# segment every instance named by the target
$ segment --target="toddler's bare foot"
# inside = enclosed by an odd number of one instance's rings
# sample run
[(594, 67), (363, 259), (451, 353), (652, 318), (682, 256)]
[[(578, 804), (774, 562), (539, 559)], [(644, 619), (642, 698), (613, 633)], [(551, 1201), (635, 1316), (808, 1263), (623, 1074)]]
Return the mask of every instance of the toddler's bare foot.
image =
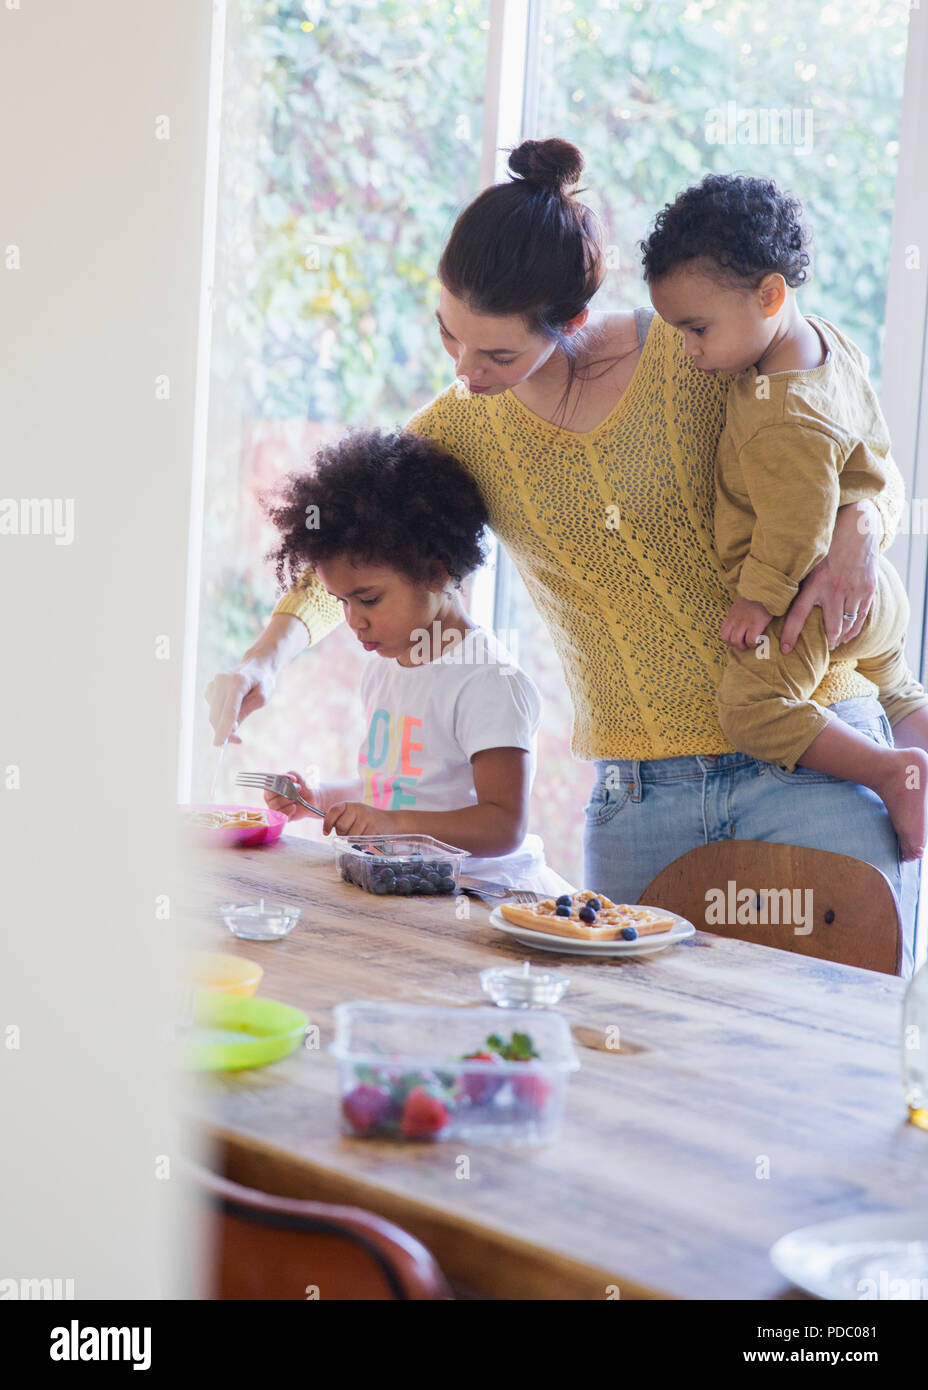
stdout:
[(886, 760), (887, 772), (882, 784), (874, 788), (882, 798), (891, 817), (899, 841), (901, 858), (905, 860), (919, 859), (924, 856), (928, 834), (928, 753), (918, 748), (893, 749)]

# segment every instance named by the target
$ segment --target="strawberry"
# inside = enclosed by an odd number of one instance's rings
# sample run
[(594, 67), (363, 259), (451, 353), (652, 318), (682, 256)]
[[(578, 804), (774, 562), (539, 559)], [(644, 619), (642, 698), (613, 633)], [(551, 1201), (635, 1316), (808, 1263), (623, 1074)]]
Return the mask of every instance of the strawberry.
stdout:
[(357, 1134), (369, 1135), (377, 1131), (387, 1120), (390, 1116), (393, 1104), (391, 1093), (387, 1088), (362, 1082), (342, 1098), (342, 1113)]
[(391, 1068), (384, 1076), (384, 1083), (390, 1088), (396, 1106), (401, 1109), (411, 1091), (418, 1088), (437, 1092), (441, 1087), (440, 1079), (435, 1072), (429, 1069), (423, 1069), (416, 1071), (403, 1071), (398, 1068)]
[[(458, 1093), (461, 1098), (466, 1098), (475, 1105), (488, 1103), (503, 1085), (503, 1079), (494, 1077), (482, 1071), (463, 1072), (458, 1079)], [(483, 1052), (477, 1052), (467, 1055), (461, 1060), (469, 1060), (500, 1063), (502, 1059), (497, 1053)]]
[(513, 1092), (518, 1103), (525, 1109), (534, 1114), (539, 1114), (544, 1107), (553, 1089), (551, 1082), (542, 1075), (532, 1074), (522, 1077), (513, 1078)]
[(434, 1139), (450, 1122), (450, 1113), (442, 1101), (419, 1086), (411, 1091), (404, 1102), (401, 1124), (402, 1135), (408, 1139)]

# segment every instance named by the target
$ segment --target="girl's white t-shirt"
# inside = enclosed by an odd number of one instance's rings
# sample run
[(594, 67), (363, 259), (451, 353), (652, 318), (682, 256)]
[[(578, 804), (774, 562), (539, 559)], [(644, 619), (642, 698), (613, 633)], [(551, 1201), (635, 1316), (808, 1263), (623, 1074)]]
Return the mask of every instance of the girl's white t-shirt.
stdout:
[[(529, 779), (533, 782), (536, 768), (536, 740), (541, 717), (541, 698), (532, 680), (520, 669), (505, 646), (483, 628), (475, 627), (433, 661), (409, 666), (371, 654), (360, 685), (368, 727), (359, 750), (358, 767), (364, 803), (388, 810), (447, 811), (478, 804), (470, 759), (481, 750), (503, 747), (524, 748), (529, 754)], [(517, 851), (491, 859), (467, 858), (464, 872), (525, 887), (545, 869), (542, 839), (530, 833)]]

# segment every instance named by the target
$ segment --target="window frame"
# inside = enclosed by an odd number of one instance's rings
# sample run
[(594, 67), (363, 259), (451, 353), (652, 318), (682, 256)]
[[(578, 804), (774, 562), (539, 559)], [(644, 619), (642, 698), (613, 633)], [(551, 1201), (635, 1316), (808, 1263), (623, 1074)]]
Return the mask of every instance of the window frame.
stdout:
[(198, 693), (196, 686), (199, 637), (209, 411), (214, 279), (217, 242), (223, 82), (227, 19), (227, 0), (212, 0), (212, 21), (208, 83), (203, 199), (203, 234), (200, 249), (200, 294), (194, 387), (194, 408), (188, 536), (177, 775), (177, 795), (179, 804), (191, 802)]
[[(890, 430), (894, 457), (905, 480), (908, 524), (886, 553), (904, 579), (912, 611), (906, 650), (912, 668), (923, 681), (928, 673), (928, 546), (924, 536), (915, 535), (913, 524), (923, 509), (914, 509), (911, 502), (928, 493), (928, 249), (923, 230), (928, 224), (928, 180), (923, 152), (928, 142), (928, 14), (917, 5), (909, 10), (909, 29), (904, 80), (885, 322), (884, 361), (893, 360), (893, 370), (882, 374), (881, 405)], [(907, 248), (915, 246), (920, 252), (921, 266), (914, 270), (906, 268)]]

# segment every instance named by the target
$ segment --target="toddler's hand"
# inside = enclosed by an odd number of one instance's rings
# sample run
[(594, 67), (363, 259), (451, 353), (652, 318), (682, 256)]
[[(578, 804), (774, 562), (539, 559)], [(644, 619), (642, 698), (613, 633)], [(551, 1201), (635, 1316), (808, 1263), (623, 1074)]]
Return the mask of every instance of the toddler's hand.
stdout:
[[(285, 798), (269, 791), (265, 791), (264, 796), (268, 807), (285, 815), (289, 821), (312, 816), (311, 812), (297, 802)], [(319, 789), (310, 787), (298, 773), (291, 769), (284, 774), (291, 779), (304, 799), (314, 805), (318, 805), (318, 801)]]
[(732, 604), (721, 625), (720, 636), (727, 645), (740, 650), (749, 650), (755, 647), (758, 639), (772, 620), (772, 615), (761, 603), (738, 597)]
[(387, 834), (395, 830), (395, 813), (357, 802), (339, 802), (332, 805), (327, 812), (322, 831), (326, 835), (333, 831), (340, 836), (355, 836)]

